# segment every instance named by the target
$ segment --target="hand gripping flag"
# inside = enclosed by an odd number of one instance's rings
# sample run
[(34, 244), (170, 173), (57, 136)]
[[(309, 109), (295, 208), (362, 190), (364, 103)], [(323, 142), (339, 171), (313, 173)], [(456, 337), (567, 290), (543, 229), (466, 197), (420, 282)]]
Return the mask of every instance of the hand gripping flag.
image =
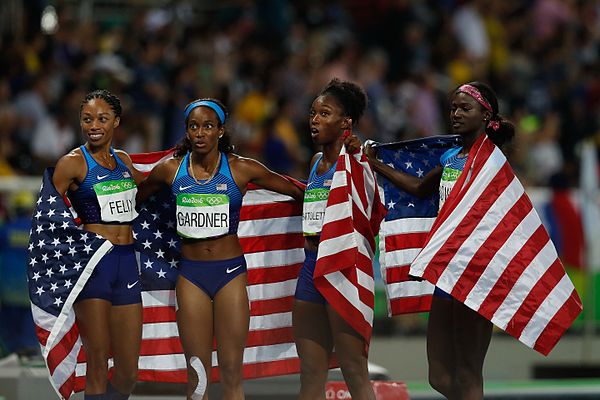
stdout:
[(43, 355), (48, 367), (50, 382), (60, 397), (68, 399), (75, 387), (75, 368), (82, 344), (80, 338), (72, 305), (100, 259), (112, 248), (112, 244), (103, 238), (93, 233), (84, 231), (78, 228), (68, 207), (52, 184), (53, 169), (47, 169), (44, 174), (42, 185), (32, 219), (32, 224), (29, 243), (29, 256), (27, 272), (32, 312)]
[(343, 146), (337, 163), (325, 212), (314, 275), (314, 281), (316, 286), (328, 302), (364, 339), (367, 346), (370, 341), (373, 319), (374, 295), (374, 283), (372, 262), (375, 251), (375, 237), (378, 233), (380, 224), (385, 214), (374, 175), (365, 155), (360, 151), (352, 155), (348, 154)]
[[(409, 278), (410, 264), (420, 251), (427, 235), (437, 215), (439, 195), (438, 191), (428, 198), (422, 199), (405, 192), (381, 175), (377, 177), (382, 188), (384, 203), (387, 209), (386, 217), (382, 224), (379, 238), (381, 271), (385, 286), (388, 303), (388, 312), (390, 316), (407, 313), (429, 311), (434, 286), (425, 280), (419, 281)], [(438, 166), (441, 155), (450, 148), (460, 145), (460, 136), (436, 136), (387, 144), (375, 144), (378, 159), (387, 165), (399, 171), (421, 178), (427, 175), (434, 167)]]
[(411, 265), (410, 274), (425, 278), (527, 345), (544, 354), (548, 354), (582, 309), (582, 303), (559, 258), (557, 252), (521, 184), (514, 174), (504, 155), (486, 135), (482, 135), (471, 148), (465, 168), (436, 219), (421, 251)]

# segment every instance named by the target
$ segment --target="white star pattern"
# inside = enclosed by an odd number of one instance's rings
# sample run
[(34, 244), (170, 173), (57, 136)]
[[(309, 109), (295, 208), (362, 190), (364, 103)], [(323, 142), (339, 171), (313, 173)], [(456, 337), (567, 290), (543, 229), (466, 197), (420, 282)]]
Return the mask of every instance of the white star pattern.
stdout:
[(54, 204), (52, 203), (56, 202), (56, 198), (58, 197), (54, 196), (50, 196), (48, 199), (48, 203), (50, 204)]
[(141, 225), (142, 229), (149, 229), (149, 223), (146, 221), (142, 222)]
[(166, 278), (166, 272), (161, 269), (157, 272), (159, 278)]
[(390, 200), (390, 202), (388, 204), (388, 209), (394, 209), (394, 207), (396, 203), (394, 202), (392, 201), (394, 200)]
[(151, 268), (152, 268), (153, 262), (149, 261), (151, 260), (146, 260), (146, 262), (144, 264), (146, 269)]

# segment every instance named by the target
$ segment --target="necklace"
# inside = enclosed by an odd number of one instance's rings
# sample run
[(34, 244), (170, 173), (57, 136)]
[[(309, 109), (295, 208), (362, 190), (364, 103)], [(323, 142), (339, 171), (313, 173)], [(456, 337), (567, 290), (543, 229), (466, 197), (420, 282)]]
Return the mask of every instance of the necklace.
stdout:
[(192, 177), (197, 184), (202, 186), (208, 184), (212, 179), (215, 175), (217, 171), (220, 159), (220, 153), (217, 158), (217, 162), (213, 168), (211, 173), (208, 179), (207, 179), (203, 182), (199, 181), (195, 176), (194, 168), (193, 163), (193, 154), (194, 153), (190, 154), (190, 165), (191, 173)]

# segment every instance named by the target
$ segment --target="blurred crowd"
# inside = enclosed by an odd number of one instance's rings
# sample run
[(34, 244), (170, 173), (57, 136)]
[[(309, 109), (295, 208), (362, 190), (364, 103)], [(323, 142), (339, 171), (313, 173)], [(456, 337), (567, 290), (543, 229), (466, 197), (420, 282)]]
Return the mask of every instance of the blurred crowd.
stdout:
[(115, 145), (133, 153), (169, 148), (183, 136), (183, 107), (194, 98), (213, 96), (223, 100), (231, 113), (228, 127), (241, 154), (259, 158), (274, 169), (299, 178), (306, 178), (308, 158), (312, 151), (307, 128), (310, 101), (332, 76), (357, 81), (367, 90), (371, 105), (359, 129), (361, 137), (385, 142), (448, 133), (447, 94), (460, 83), (472, 80), (486, 81), (496, 89), (501, 99), (501, 111), (518, 126), (518, 137), (511, 155), (513, 165), (527, 185), (547, 185), (551, 176), (561, 171), (573, 176), (577, 169), (577, 144), (585, 138), (598, 138), (600, 127), (600, 3), (596, 0), (330, 0), (326, 1), (238, 0), (215, 2), (140, 0), (124, 2), (112, 1), (9, 0), (0, 5), (2, 34), (0, 41), (0, 174), (37, 174), (82, 141), (78, 125), (79, 105), (86, 91), (105, 87), (120, 96), (125, 108)]
[[(508, 158), (526, 186), (547, 186), (558, 173), (571, 187), (577, 184), (578, 146), (584, 139), (600, 143), (600, 2), (596, 0), (255, 0), (194, 1), (190, 0), (97, 0), (7, 0), (0, 2), (0, 176), (37, 175), (82, 141), (79, 128), (79, 107), (86, 92), (102, 87), (120, 96), (124, 110), (114, 146), (132, 153), (169, 149), (184, 136), (183, 107), (192, 100), (203, 97), (218, 97), (230, 108), (229, 131), (240, 154), (260, 159), (272, 169), (305, 180), (309, 158), (314, 150), (308, 131), (308, 111), (313, 97), (333, 77), (359, 82), (369, 94), (369, 107), (357, 133), (364, 139), (387, 142), (448, 133), (448, 95), (458, 84), (476, 79), (490, 83), (500, 95), (502, 113), (517, 125), (517, 138)], [(24, 227), (9, 225), (11, 215), (4, 226), (22, 233)], [(16, 213), (12, 220), (26, 225)]]

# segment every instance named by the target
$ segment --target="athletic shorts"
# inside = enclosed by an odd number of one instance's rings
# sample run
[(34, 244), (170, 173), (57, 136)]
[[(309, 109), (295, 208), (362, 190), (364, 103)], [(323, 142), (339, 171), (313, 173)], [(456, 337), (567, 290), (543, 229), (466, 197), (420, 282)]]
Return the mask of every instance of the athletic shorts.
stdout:
[(295, 294), (296, 299), (324, 305), (328, 303), (315, 286), (313, 277), (316, 264), (317, 252), (311, 251), (305, 249), (305, 261), (299, 272)]
[(104, 256), (96, 266), (90, 277), (77, 298), (76, 302), (85, 299), (97, 298), (106, 300), (112, 303), (112, 305), (124, 305), (141, 303), (141, 286), (138, 264), (133, 244), (128, 245), (114, 245), (111, 251)]
[(244, 255), (232, 259), (213, 261), (195, 261), (186, 259), (182, 259), (179, 268), (179, 274), (201, 289), (213, 300), (219, 290), (236, 277), (241, 274), (247, 272), (247, 267)]
[(436, 286), (434, 292), (434, 296), (439, 298), (451, 300), (453, 297), (449, 294)]

